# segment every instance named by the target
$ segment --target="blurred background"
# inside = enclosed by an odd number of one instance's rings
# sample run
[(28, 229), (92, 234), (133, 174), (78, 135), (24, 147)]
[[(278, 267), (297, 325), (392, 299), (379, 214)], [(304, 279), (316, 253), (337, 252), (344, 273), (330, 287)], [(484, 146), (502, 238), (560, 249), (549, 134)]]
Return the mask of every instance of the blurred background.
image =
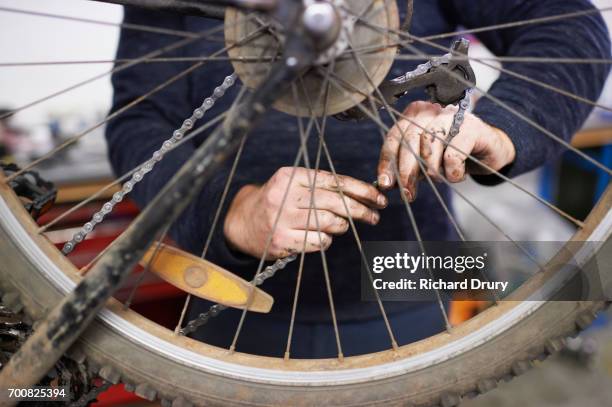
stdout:
[[(16, 13), (10, 8), (117, 23), (122, 19), (122, 7), (80, 0), (0, 0), (0, 63), (52, 61), (98, 61), (97, 63), (30, 66), (0, 66), (0, 115), (97, 75), (102, 75), (97, 80), (19, 112), (0, 122), (0, 158), (23, 165), (41, 156), (64, 141), (95, 125), (104, 118), (110, 106), (112, 92), (109, 76), (103, 74), (111, 70), (119, 32), (116, 26), (58, 19), (47, 16)], [(591, 329), (571, 342), (571, 351), (474, 402), (466, 402), (465, 406), (612, 406), (612, 329), (604, 313)], [(565, 240), (574, 232), (573, 226), (509, 184), (484, 188), (468, 181), (458, 187), (516, 240)], [(106, 157), (102, 125), (56, 158), (37, 168), (43, 177), (55, 183), (59, 190), (58, 203), (46, 216), (48, 220), (98, 191), (113, 179)], [(569, 153), (557, 161), (516, 179), (522, 186), (560, 207), (577, 218), (584, 218), (610, 181), (608, 176)], [(572, 144), (612, 168), (612, 113), (596, 108), (580, 133), (575, 136)], [(78, 267), (86, 266), (125, 226), (137, 213), (137, 208), (127, 200), (118, 205), (111, 218), (96, 229), (71, 257)], [(178, 314), (177, 290), (152, 277), (149, 273), (133, 302), (136, 309), (162, 323), (171, 323), (163, 319)], [(110, 188), (93, 201), (83, 206), (49, 230), (47, 236), (57, 244), (66, 241), (116, 190)], [(473, 240), (504, 240), (503, 236), (457, 196), (454, 201), (459, 220)], [(118, 387), (102, 396), (98, 405), (139, 404), (138, 400)], [(479, 87), (487, 87), (496, 79), (497, 71), (474, 62)], [(612, 107), (612, 79), (608, 82), (599, 103)], [(472, 37), (471, 56), (489, 56), (488, 51)], [(612, 6), (612, 0), (595, 0), (594, 4), (600, 8)], [(612, 12), (603, 15), (612, 27)], [(486, 205), (495, 197), (495, 205)]]

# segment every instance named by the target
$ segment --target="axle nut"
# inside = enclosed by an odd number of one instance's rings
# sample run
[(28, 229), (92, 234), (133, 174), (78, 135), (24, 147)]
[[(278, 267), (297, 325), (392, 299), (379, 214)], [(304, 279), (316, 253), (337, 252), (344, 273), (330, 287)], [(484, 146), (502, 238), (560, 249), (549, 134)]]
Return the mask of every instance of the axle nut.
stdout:
[(324, 49), (330, 46), (338, 37), (340, 26), (340, 21), (339, 16), (332, 4), (325, 2), (314, 2), (306, 7), (302, 16), (302, 20), (307, 33), (311, 35), (315, 41), (315, 45), (320, 49)]

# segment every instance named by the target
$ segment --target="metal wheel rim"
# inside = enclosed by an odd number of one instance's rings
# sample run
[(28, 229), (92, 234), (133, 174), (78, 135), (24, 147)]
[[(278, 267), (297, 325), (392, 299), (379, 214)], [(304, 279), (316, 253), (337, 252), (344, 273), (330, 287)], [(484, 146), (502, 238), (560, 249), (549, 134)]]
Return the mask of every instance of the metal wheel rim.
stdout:
[[(138, 327), (107, 307), (96, 317), (103, 323), (151, 352), (203, 371), (248, 382), (288, 386), (328, 386), (352, 384), (394, 377), (439, 363), (473, 349), (499, 335), (533, 313), (545, 303), (544, 301), (525, 301), (518, 303), (505, 302), (509, 310), (472, 332), (437, 348), (394, 360), (388, 356), (394, 352), (390, 350), (366, 355), (348, 357), (341, 363), (334, 359), (291, 360), (287, 365), (294, 369), (274, 369), (261, 367), (282, 359), (236, 353), (226, 359), (234, 358), (250, 364), (240, 364), (217, 357), (228, 351), (187, 338), (175, 338), (205, 352), (216, 353), (215, 357), (187, 349), (157, 336), (144, 327)], [(19, 206), (18, 198), (3, 187), (0, 191), (0, 225), (19, 246), (27, 257), (63, 295), (75, 287), (75, 281), (64, 272), (32, 238), (25, 225), (20, 222), (16, 213), (11, 210), (9, 200), (13, 199), (13, 208), (22, 209), (21, 217), (29, 215)], [(582, 265), (604, 241), (609, 238), (612, 230), (612, 212), (610, 208), (612, 188), (609, 188), (590, 214), (606, 212), (588, 237), (582, 238), (580, 229), (572, 238), (581, 237), (579, 241), (599, 242), (599, 245), (583, 245), (573, 258)], [(543, 291), (553, 294), (571, 275), (571, 268), (565, 267), (545, 283)], [(126, 315), (137, 316), (137, 321), (146, 322), (171, 335), (170, 331), (131, 311), (120, 311)], [(419, 342), (401, 346), (400, 351), (409, 349), (448, 334), (442, 333)], [(372, 358), (377, 359), (387, 356), (388, 362), (371, 364)], [(486, 311), (470, 321), (481, 320), (491, 313)], [(58, 250), (47, 242), (47, 250)], [(351, 364), (367, 366), (345, 368)], [(120, 310), (120, 306), (113, 308)]]

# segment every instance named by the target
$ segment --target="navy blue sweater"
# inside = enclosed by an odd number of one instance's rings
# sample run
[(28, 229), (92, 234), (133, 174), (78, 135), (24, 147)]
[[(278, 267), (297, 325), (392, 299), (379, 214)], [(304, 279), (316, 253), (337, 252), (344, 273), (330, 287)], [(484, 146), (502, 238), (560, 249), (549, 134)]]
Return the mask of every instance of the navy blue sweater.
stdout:
[[(232, 70), (228, 62), (212, 62), (207, 64), (124, 113), (109, 123), (106, 133), (112, 165), (118, 176), (148, 158)], [(495, 55), (529, 57), (610, 58), (610, 36), (599, 14), (586, 16), (479, 33), (479, 38)], [(415, 0), (411, 34), (425, 36), (456, 30), (460, 26), (471, 28), (567, 13), (593, 8), (588, 0)], [(250, 135), (228, 196), (224, 212), (239, 188), (250, 183), (264, 183), (279, 167), (291, 165), (300, 146), (296, 118), (272, 111)], [(568, 140), (581, 125), (591, 110), (589, 106), (502, 73), (489, 92), (561, 138)], [(375, 179), (381, 138), (376, 126), (370, 122), (355, 124), (329, 119), (326, 137), (338, 173), (369, 181)], [(483, 97), (473, 112), (488, 123), (507, 132), (517, 151), (515, 162), (502, 170), (510, 177), (533, 169), (562, 152), (562, 146), (508, 111)], [(360, 259), (351, 232), (335, 239), (327, 255), (340, 320), (347, 320), (378, 315), (376, 304), (360, 302), (359, 281)], [(508, 63), (504, 67), (531, 78), (544, 82), (591, 100), (598, 98), (608, 73), (607, 65), (568, 64)], [(171, 235), (186, 250), (199, 254), (210, 228), (229, 170), (229, 162), (206, 186), (173, 227)], [(189, 66), (189, 62), (140, 64), (113, 74), (114, 97), (113, 112)], [(301, 296), (298, 319), (326, 320), (330, 315), (319, 254), (307, 255)], [(426, 182), (422, 182), (413, 209), (423, 240), (455, 239), (455, 235), (441, 206)], [(382, 211), (379, 226), (358, 225), (361, 240), (413, 240), (415, 236), (397, 191), (390, 194), (390, 205)], [(146, 205), (172, 176), (205, 138), (205, 134), (171, 153), (134, 189), (132, 196), (140, 206)], [(126, 8), (124, 22), (150, 25), (194, 32), (199, 32), (220, 23), (206, 19), (148, 12)], [(225, 242), (221, 218), (207, 258), (248, 279), (252, 278), (256, 270), (257, 260), (231, 251)], [(178, 40), (172, 36), (123, 29), (116, 58), (135, 58)], [(264, 286), (276, 299), (272, 317), (287, 317), (295, 287), (296, 265), (292, 264)], [(223, 46), (217, 41), (200, 41), (165, 55), (179, 57), (209, 55)], [(204, 117), (212, 118), (228, 107), (237, 91), (237, 85)], [(396, 61), (389, 75), (397, 76), (415, 67), (416, 61)], [(413, 305), (400, 303), (390, 303), (385, 305), (389, 312), (398, 312)], [(402, 102), (426, 98), (422, 92), (414, 92)], [(315, 157), (317, 138), (312, 136), (309, 145), (311, 157)], [(438, 189), (449, 204), (449, 190), (441, 183)], [(441, 54), (440, 50), (416, 45), (427, 54)], [(437, 42), (445, 47), (451, 44), (451, 38)]]

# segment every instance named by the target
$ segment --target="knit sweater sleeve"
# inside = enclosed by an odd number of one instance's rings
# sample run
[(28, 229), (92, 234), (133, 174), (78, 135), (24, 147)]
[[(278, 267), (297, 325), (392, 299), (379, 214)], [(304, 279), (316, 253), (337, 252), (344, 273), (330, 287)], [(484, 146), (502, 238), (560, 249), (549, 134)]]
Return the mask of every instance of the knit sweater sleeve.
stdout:
[[(518, 75), (502, 73), (485, 96), (480, 99), (474, 111), (476, 115), (489, 124), (504, 131), (511, 139), (516, 149), (516, 160), (500, 171), (506, 175), (512, 177), (531, 170), (558, 156), (566, 148), (537, 127), (541, 127), (561, 139), (569, 142), (574, 133), (580, 128), (592, 109), (590, 105), (535, 84), (539, 82), (550, 85), (585, 99), (597, 101), (609, 72), (609, 65), (602, 64), (538, 63), (514, 62), (502, 66)], [(468, 29), (586, 11), (590, 13), (574, 17), (544, 22), (535, 22), (502, 29), (485, 30), (476, 34), (486, 47), (497, 56), (552, 58), (610, 58), (610, 37), (602, 17), (588, 0), (454, 0), (447, 3), (445, 14), (456, 24)], [(502, 181), (498, 176), (475, 176), (478, 181), (489, 185)], [(516, 76), (529, 77), (529, 81)]]

